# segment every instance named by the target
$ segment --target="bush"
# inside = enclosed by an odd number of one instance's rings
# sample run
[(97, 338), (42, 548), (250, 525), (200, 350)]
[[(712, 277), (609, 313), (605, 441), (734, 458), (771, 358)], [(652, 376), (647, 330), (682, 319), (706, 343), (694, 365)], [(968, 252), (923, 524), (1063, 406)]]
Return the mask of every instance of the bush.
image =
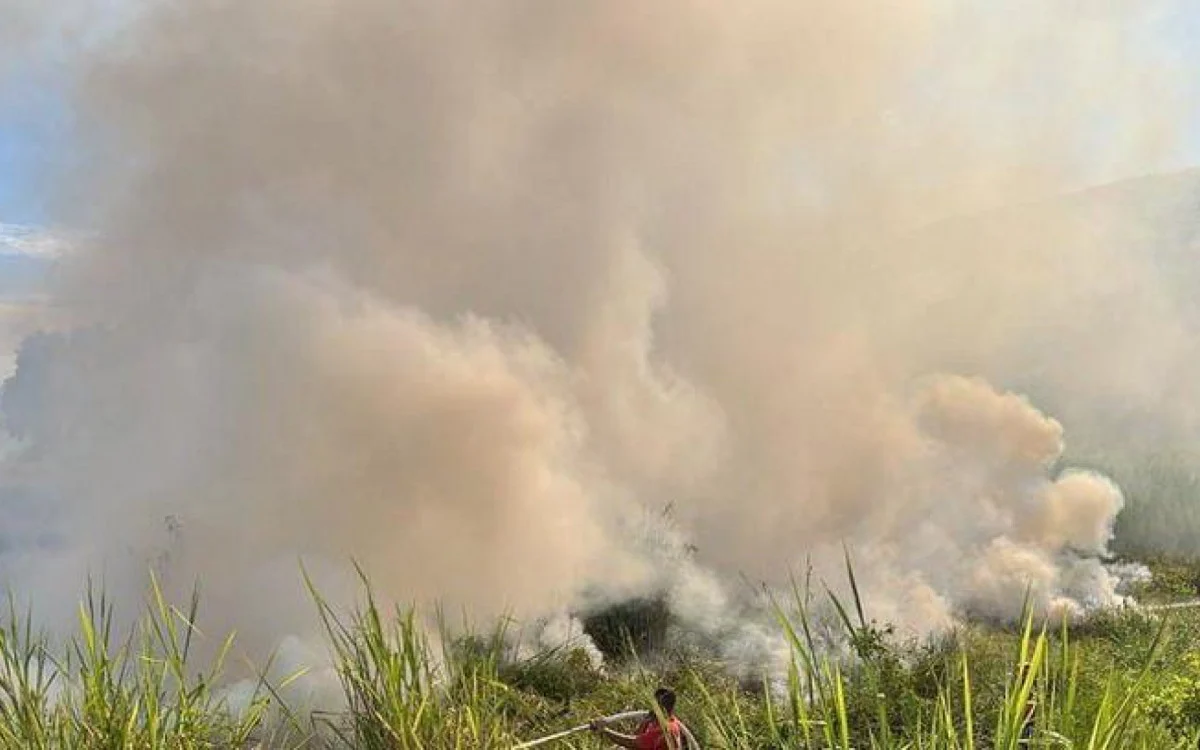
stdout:
[(668, 642), (668, 634), (672, 621), (670, 610), (664, 598), (660, 596), (633, 600), (613, 605), (591, 614), (583, 619), (584, 632), (589, 636), (607, 660), (620, 663), (632, 657), (644, 659), (666, 647)]

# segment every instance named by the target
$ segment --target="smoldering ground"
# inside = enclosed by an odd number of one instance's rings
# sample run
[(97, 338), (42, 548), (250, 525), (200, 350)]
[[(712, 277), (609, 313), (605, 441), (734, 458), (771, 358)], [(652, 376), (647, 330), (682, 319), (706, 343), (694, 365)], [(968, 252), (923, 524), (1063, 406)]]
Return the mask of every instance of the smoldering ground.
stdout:
[[(1063, 471), (1064, 426), (1021, 394), (1037, 382), (1073, 415), (1118, 401), (1178, 421), (1189, 412), (1163, 402), (1195, 359), (1191, 331), (1156, 261), (1129, 248), (1128, 228), (1148, 223), (1123, 205), (1081, 217), (1048, 197), (1115, 176), (1155, 170), (1177, 155), (1185, 121), (1186, 69), (1158, 43), (1171, 3), (1019, 4), (1003, 10), (964, 2), (578, 2), (143, 2), (125, 23), (92, 38), (65, 62), (79, 156), (54, 193), (57, 222), (88, 228), (92, 241), (59, 265), (53, 300), (73, 321), (67, 330), (28, 341), (3, 395), (4, 424), (24, 446), (6, 476), (37, 499), (12, 508), (27, 527), (0, 558), (7, 581), (36, 598), (48, 621), (69, 616), (88, 570), (101, 570), (121, 600), (138, 595), (150, 561), (163, 561), (172, 586), (203, 580), (211, 627), (235, 626), (248, 643), (270, 645), (313, 620), (295, 562), (305, 558), (336, 589), (352, 556), (386, 596), (531, 618), (662, 590), (680, 615), (711, 633), (738, 629), (737, 575), (779, 584), (808, 557), (833, 578), (844, 542), (854, 551), (872, 615), (918, 629), (937, 627), (966, 611), (1014, 613), (1031, 582), (1042, 606), (1073, 610), (1114, 600), (1114, 580), (1099, 563), (1123, 497), (1103, 476)], [(1034, 200), (1036, 222), (952, 219)], [(670, 502), (678, 525), (668, 529), (651, 520)], [(1153, 227), (1188, 220), (1164, 208)]]

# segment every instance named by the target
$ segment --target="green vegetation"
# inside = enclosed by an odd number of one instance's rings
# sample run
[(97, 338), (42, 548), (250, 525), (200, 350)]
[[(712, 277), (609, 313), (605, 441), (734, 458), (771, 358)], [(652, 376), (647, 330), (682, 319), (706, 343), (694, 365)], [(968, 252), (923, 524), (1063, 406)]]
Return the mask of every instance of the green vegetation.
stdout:
[(1101, 451), (1081, 451), (1070, 457), (1069, 465), (1093, 469), (1113, 479), (1121, 489), (1125, 499), (1125, 506), (1117, 517), (1114, 530), (1113, 550), (1124, 557), (1146, 560), (1164, 556), (1177, 560), (1193, 559), (1200, 554), (1200, 456), (1190, 452), (1139, 451), (1134, 449)]
[(218, 690), (233, 639), (218, 644), (216, 657), (201, 671), (197, 671), (193, 654), (197, 632), (189, 623), (194, 622), (199, 598), (194, 595), (184, 611), (168, 604), (154, 584), (146, 613), (123, 640), (116, 640), (113, 609), (102, 596), (90, 592), (80, 610), (78, 636), (55, 650), (47, 637), (34, 631), (30, 613), (20, 616), (11, 601), (5, 626), (0, 632), (0, 747), (16, 749), (94, 748), (99, 749), (233, 748), (244, 746), (256, 731), (261, 731), (267, 713), (269, 692), (263, 682), (236, 714)]
[[(1076, 626), (1038, 621), (1029, 613), (1012, 629), (971, 626), (924, 641), (905, 641), (865, 617), (863, 602), (830, 599), (840, 621), (842, 648), (818, 647), (809, 592), (798, 589), (774, 606), (778, 629), (792, 655), (772, 682), (736, 676), (699, 648), (658, 654), (651, 669), (638, 653), (645, 644), (629, 637), (625, 654), (598, 669), (582, 650), (567, 646), (518, 659), (510, 622), (481, 633), (449, 628), (440, 613), (427, 622), (410, 609), (382, 610), (363, 577), (365, 600), (357, 610), (342, 614), (312, 590), (345, 700), (345, 711), (300, 717), (282, 704), (290, 677), (275, 685), (260, 677), (250, 695), (234, 704), (219, 688), (233, 639), (203, 646), (214, 658), (197, 669), (196, 597), (183, 608), (172, 607), (153, 586), (146, 612), (127, 637), (117, 640), (113, 610), (102, 596), (90, 595), (81, 607), (78, 634), (67, 644), (54, 644), (34, 630), (31, 617), (12, 608), (0, 636), (0, 748), (164, 749), (277, 747), (390, 749), (503, 748), (607, 714), (647, 706), (656, 684), (671, 683), (681, 695), (680, 713), (706, 749), (817, 748), (824, 750), (1016, 750), (1029, 699), (1035, 701), (1033, 748), (1194, 748), (1200, 733), (1200, 611), (1185, 609), (1162, 615), (1133, 608), (1099, 613)], [(654, 605), (615, 610), (592, 622), (612, 636), (624, 614), (635, 627), (663, 632)], [(597, 741), (585, 732), (556, 743), (561, 749), (597, 747)]]
[(1139, 603), (1156, 604), (1190, 601), (1200, 598), (1200, 561), (1189, 558), (1157, 555), (1144, 562), (1153, 576), (1148, 580), (1134, 583), (1130, 592)]

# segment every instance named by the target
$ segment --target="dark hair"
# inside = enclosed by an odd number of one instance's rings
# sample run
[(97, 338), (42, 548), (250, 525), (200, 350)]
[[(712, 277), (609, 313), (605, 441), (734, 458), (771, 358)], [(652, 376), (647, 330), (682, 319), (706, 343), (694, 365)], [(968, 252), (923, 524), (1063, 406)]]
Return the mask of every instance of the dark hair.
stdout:
[(655, 692), (655, 698), (658, 704), (667, 715), (673, 715), (676, 701), (676, 696), (674, 691), (665, 687), (659, 687)]

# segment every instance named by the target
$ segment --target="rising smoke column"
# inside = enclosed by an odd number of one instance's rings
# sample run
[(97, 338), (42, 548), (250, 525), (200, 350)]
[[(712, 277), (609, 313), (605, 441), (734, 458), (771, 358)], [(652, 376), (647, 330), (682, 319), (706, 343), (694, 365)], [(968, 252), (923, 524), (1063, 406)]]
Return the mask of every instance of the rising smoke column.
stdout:
[[(1096, 562), (1122, 498), (1102, 477), (1061, 472), (1062, 426), (1008, 389), (1032, 362), (1082, 393), (1149, 391), (1145, 373), (1112, 367), (1151, 350), (1184, 357), (1172, 311), (1155, 304), (1159, 278), (1104, 232), (1112, 216), (1058, 225), (1049, 244), (1003, 224), (963, 236), (926, 229), (931, 221), (1060, 192), (1108, 172), (1155, 167), (1173, 137), (1179, 91), (1174, 69), (1151, 56), (1156, 7), (1089, 9), (1083, 19), (1040, 3), (1001, 18), (972, 4), (786, 3), (442, 2), (152, 3), (129, 24), (79, 52), (72, 91), (85, 161), (59, 194), (61, 221), (88, 227), (96, 241), (64, 264), (54, 300), (76, 321), (70, 332), (29, 341), (3, 394), (5, 426), (27, 446), (7, 480), (36, 498), (36, 529), (53, 544), (22, 543), (0, 557), (0, 571), (66, 623), (87, 570), (101, 567), (120, 598), (133, 601), (153, 560), (179, 588), (201, 578), (213, 622), (267, 647), (312, 621), (295, 562), (303, 557), (336, 589), (354, 556), (391, 600), (439, 600), (486, 617), (509, 609), (530, 618), (665, 589), (677, 612), (712, 633), (739, 629), (744, 615), (728, 585), (740, 574), (779, 584), (809, 557), (832, 579), (845, 542), (855, 551), (872, 615), (924, 630), (971, 610), (1011, 615), (1030, 581), (1044, 607), (1072, 609), (1113, 600), (1112, 581)], [(1101, 313), (1115, 294), (1131, 314), (1115, 322)], [(1099, 331), (1117, 347), (1071, 348)], [(1114, 134), (1094, 149), (1097, 116)], [(678, 529), (652, 521), (670, 503)]]

